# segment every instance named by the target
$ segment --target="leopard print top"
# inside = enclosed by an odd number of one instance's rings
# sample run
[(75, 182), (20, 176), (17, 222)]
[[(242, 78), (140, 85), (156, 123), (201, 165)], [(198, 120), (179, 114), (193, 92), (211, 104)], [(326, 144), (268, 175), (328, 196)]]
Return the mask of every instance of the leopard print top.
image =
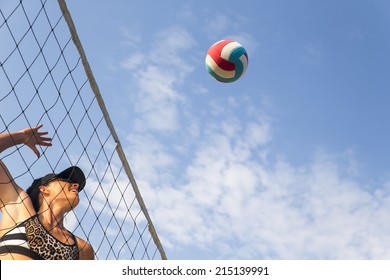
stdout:
[(76, 240), (73, 234), (72, 235), (74, 241), (74, 245), (69, 245), (61, 242), (51, 235), (49, 231), (46, 230), (39, 220), (37, 215), (31, 219), (27, 220), (25, 225), (26, 229), (27, 240), (31, 250), (35, 252), (39, 255), (44, 259), (49, 260), (75, 260), (79, 259), (79, 252)]
[(21, 254), (36, 260), (42, 259), (51, 260), (79, 260), (79, 252), (75, 236), (71, 234), (75, 244), (70, 245), (63, 243), (50, 234), (50, 233), (41, 223), (36, 214), (20, 224), (16, 226), (0, 238), (0, 254), (15, 253)]

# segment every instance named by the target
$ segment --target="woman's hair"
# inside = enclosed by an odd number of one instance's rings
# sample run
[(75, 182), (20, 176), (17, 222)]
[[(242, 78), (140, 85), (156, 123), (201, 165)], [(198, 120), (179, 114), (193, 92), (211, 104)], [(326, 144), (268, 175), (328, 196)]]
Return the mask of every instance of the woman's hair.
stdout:
[(40, 189), (42, 178), (32, 181), (34, 182), (31, 185), (26, 191), (30, 198), (33, 205), (35, 211), (38, 212), (40, 207), (39, 198)]

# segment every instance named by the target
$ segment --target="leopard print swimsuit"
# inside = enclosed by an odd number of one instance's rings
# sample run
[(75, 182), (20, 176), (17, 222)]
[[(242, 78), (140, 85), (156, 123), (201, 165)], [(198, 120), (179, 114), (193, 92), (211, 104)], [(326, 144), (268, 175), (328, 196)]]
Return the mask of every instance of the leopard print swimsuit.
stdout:
[(39, 220), (36, 214), (20, 224), (16, 226), (0, 238), (0, 254), (5, 253), (19, 253), (36, 260), (42, 259), (51, 260), (79, 260), (79, 252), (75, 236), (71, 234), (74, 241), (73, 245), (64, 244), (49, 233)]

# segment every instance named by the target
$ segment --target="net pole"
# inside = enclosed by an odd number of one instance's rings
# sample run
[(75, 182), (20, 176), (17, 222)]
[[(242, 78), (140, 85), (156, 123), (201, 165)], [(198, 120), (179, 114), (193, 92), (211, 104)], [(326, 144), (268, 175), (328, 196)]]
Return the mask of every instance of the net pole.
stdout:
[(88, 61), (75, 27), (74, 23), (66, 4), (65, 0), (58, 0), (59, 6), (66, 21), (71, 34), (72, 39), (79, 53), (87, 76), (92, 90), (94, 93), (109, 129), (116, 144), (116, 150), (132, 185), (136, 197), (142, 211), (148, 223), (148, 228), (163, 260), (167, 260), (167, 257), (158, 236), (141, 194), (126, 157), (119, 139), (107, 110), (91, 68)]

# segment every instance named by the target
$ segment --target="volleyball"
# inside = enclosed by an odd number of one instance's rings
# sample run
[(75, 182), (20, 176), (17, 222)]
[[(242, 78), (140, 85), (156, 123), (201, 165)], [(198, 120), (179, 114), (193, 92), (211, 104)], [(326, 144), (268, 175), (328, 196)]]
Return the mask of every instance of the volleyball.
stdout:
[(222, 40), (213, 44), (209, 49), (206, 56), (205, 62), (206, 68), (209, 74), (214, 77), (218, 81), (228, 83), (233, 82), (237, 80), (245, 74), (248, 64), (248, 56), (246, 51), (242, 45), (235, 41), (231, 40)]

